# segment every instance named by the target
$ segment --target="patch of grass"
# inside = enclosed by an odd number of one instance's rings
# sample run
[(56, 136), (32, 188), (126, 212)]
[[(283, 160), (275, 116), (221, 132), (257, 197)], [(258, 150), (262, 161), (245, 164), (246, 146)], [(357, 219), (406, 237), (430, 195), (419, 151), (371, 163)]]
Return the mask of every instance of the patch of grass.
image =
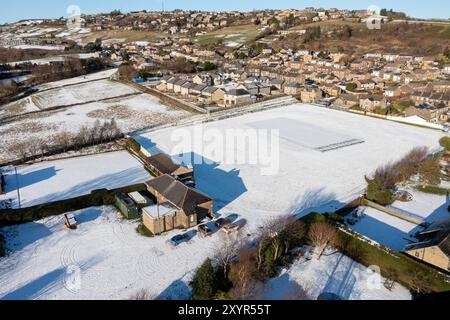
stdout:
[(256, 38), (259, 34), (258, 27), (252, 24), (250, 25), (242, 25), (226, 27), (204, 35), (196, 37), (194, 41), (199, 44), (214, 44), (220, 42), (235, 42), (242, 43), (250, 41)]
[(447, 195), (449, 192), (450, 194), (450, 189), (440, 187), (436, 186), (424, 185), (420, 185), (422, 186), (417, 186), (416, 189), (421, 192), (430, 194), (441, 195)]
[(147, 229), (143, 223), (140, 223), (136, 229), (137, 233), (145, 237), (154, 237), (154, 235), (151, 231)]
[(27, 99), (22, 99), (22, 100), (9, 104), (1, 108), (1, 110), (6, 112), (7, 114), (12, 115), (20, 114), (26, 111), (27, 101)]
[(397, 103), (394, 103), (392, 107), (394, 108), (392, 109), (398, 110), (396, 111), (402, 112), (406, 110), (406, 109), (410, 106)]

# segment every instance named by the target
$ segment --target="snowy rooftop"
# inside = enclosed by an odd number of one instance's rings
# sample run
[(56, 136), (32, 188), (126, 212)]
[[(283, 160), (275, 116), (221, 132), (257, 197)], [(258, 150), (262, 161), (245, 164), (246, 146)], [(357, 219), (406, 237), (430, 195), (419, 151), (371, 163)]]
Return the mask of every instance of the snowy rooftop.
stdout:
[(169, 215), (175, 212), (177, 209), (167, 204), (164, 204), (160, 205), (155, 205), (146, 207), (142, 209), (144, 213), (154, 219), (157, 219), (164, 216)]

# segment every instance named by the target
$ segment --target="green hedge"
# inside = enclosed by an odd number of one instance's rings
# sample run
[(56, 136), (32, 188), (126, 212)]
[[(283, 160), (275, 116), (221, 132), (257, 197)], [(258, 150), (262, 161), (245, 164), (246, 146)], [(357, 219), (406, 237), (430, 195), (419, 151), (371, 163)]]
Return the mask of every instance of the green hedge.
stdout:
[(115, 202), (115, 195), (118, 193), (127, 193), (146, 190), (146, 187), (143, 183), (129, 186), (112, 190), (102, 189), (92, 191), (90, 194), (68, 199), (48, 203), (20, 209), (14, 209), (0, 210), (0, 226), (5, 225), (10, 225), (24, 223), (39, 220), (46, 217), (53, 216), (94, 206), (109, 205), (113, 205)]
[(418, 186), (416, 189), (421, 192), (426, 193), (440, 195), (447, 195), (449, 192), (450, 194), (450, 189), (443, 188), (436, 186), (432, 186), (426, 185), (428, 186)]
[(135, 138), (129, 137), (126, 142), (126, 147), (130, 149), (137, 153), (140, 153), (141, 149), (141, 145), (134, 139)]

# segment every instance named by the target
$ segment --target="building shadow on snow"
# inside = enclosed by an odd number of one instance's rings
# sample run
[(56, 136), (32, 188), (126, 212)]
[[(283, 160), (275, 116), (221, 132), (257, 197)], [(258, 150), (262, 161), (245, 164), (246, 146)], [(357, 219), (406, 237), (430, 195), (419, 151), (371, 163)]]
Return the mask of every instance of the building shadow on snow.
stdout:
[(214, 199), (214, 212), (217, 212), (221, 209), (234, 201), (248, 191), (243, 180), (240, 176), (240, 171), (236, 169), (226, 171), (220, 168), (220, 164), (195, 153), (194, 152), (173, 156), (174, 160), (185, 166), (191, 165), (193, 168), (196, 181), (196, 188)]

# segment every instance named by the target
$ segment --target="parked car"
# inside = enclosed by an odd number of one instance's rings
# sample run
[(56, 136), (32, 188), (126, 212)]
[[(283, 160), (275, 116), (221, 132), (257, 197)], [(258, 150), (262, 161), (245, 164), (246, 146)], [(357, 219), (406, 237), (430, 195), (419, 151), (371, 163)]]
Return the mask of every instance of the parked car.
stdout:
[(215, 225), (220, 229), (230, 225), (232, 224), (232, 221), (226, 218), (220, 218), (215, 221)]
[(247, 222), (245, 219), (241, 219), (237, 221), (228, 225), (224, 226), (222, 230), (227, 234), (228, 234), (239, 231), (240, 230), (246, 226)]
[(239, 226), (235, 224), (229, 224), (231, 225), (227, 225), (221, 230), (227, 234), (229, 234), (235, 232), (239, 230)]
[(210, 227), (206, 224), (203, 224), (198, 226), (198, 230), (203, 237), (211, 236), (213, 233), (213, 232)]
[(171, 238), (170, 240), (170, 244), (174, 247), (175, 247), (185, 242), (190, 243), (191, 240), (197, 235), (197, 231), (195, 230), (191, 230), (181, 234), (177, 235)]
[(186, 235), (182, 234), (174, 236), (170, 240), (170, 244), (175, 247), (186, 241), (187, 239)]

